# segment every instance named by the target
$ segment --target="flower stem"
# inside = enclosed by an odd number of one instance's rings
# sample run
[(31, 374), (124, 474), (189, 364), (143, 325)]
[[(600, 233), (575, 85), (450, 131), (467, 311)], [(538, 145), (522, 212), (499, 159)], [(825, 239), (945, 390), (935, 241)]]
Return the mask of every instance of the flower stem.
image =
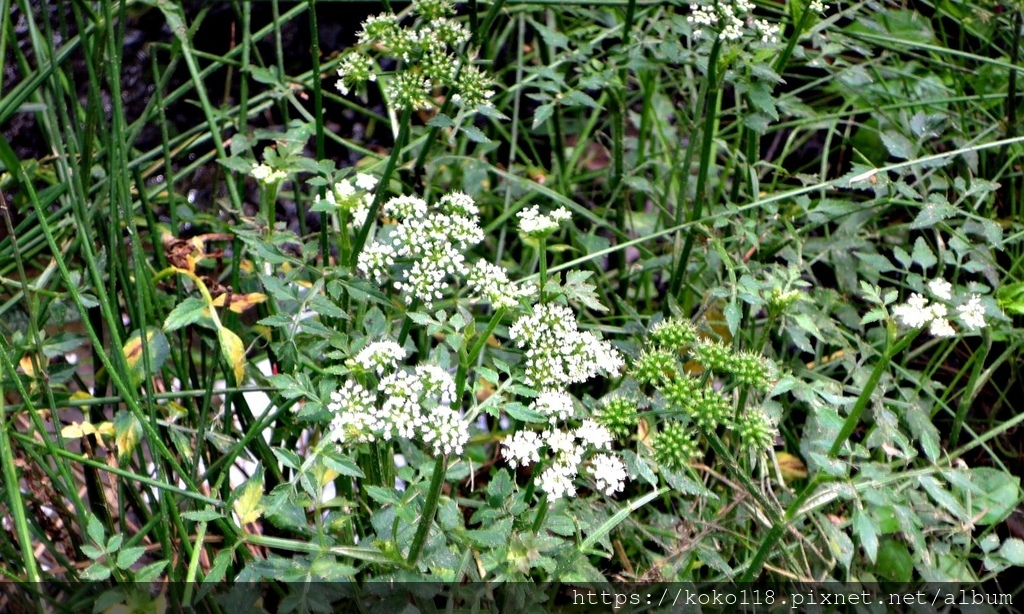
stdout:
[(894, 356), (907, 347), (922, 329), (916, 329), (896, 341), (896, 334), (895, 323), (889, 322), (887, 329), (887, 348), (878, 361), (855, 404), (840, 430), (829, 451), (828, 458), (835, 458), (844, 444), (856, 428), (859, 422), (860, 416), (867, 407), (874, 391)]
[(427, 538), (437, 509), (440, 493), (443, 484), (447, 466), (447, 456), (443, 456), (436, 461), (425, 503), (423, 508), (422, 513), (407, 560), (409, 567), (415, 567), (421, 554)]
[(539, 303), (544, 305), (544, 291), (547, 279), (546, 246), (546, 238), (540, 238), (538, 247), (539, 259)]

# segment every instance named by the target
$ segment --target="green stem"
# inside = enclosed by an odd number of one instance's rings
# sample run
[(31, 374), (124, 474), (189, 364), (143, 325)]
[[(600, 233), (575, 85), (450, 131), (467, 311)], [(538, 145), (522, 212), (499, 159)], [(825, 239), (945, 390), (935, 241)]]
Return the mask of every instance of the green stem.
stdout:
[(542, 527), (547, 514), (548, 506), (548, 497), (546, 493), (543, 493), (538, 503), (538, 508), (531, 529), (534, 534), (538, 533)]
[(19, 544), (24, 562), (27, 579), (29, 583), (38, 583), (41, 579), (33, 550), (33, 542), (29, 529), (25, 509), (20, 490), (20, 481), (15, 464), (12, 441), (9, 437), (6, 413), (2, 411), (4, 402), (4, 392), (2, 386), (2, 378), (0, 378), (0, 458), (8, 500), (8, 507), (11, 512)]
[(899, 341), (895, 341), (895, 323), (889, 322), (887, 330), (887, 348), (878, 361), (855, 404), (840, 430), (829, 451), (828, 458), (836, 458), (843, 445), (853, 433), (857, 426), (861, 415), (867, 407), (874, 391), (890, 364), (893, 357), (907, 347), (922, 329), (916, 329), (902, 337)]
[(409, 135), (412, 109), (404, 109), (400, 121), (399, 133), (396, 139), (392, 153), (387, 162), (365, 220), (356, 237), (349, 255), (349, 265), (355, 267), (357, 259), (367, 239), (370, 229), (374, 223), (383, 200), (388, 188), (390, 181)]
[(538, 247), (539, 263), (539, 303), (544, 305), (544, 292), (547, 279), (546, 245), (546, 238), (540, 238)]
[[(694, 203), (687, 220), (688, 225), (701, 218), (704, 201), (708, 174), (713, 151), (714, 135), (714, 128), (717, 116), (717, 99), (719, 91), (717, 69), (717, 63), (721, 47), (720, 39), (716, 38), (708, 60), (707, 86), (703, 103), (705, 114), (705, 120), (702, 132), (702, 148)], [(673, 270), (669, 286), (670, 295), (679, 295), (693, 245), (694, 235), (692, 229), (688, 229), (685, 243), (679, 258)], [(677, 203), (677, 211), (681, 209), (681, 204)]]
[(413, 543), (410, 549), (407, 561), (411, 568), (415, 567), (421, 554), (427, 538), (437, 509), (440, 494), (443, 484), (447, 466), (447, 455), (436, 460), (429, 488)]

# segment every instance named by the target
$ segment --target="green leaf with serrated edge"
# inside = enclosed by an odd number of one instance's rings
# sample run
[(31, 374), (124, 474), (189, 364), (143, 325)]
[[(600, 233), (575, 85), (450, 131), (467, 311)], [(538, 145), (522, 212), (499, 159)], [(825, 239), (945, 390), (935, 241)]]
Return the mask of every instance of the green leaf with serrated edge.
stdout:
[(105, 530), (102, 524), (96, 516), (90, 514), (87, 521), (86, 530), (89, 537), (94, 543), (103, 546), (106, 541)]
[(111, 574), (111, 569), (101, 564), (97, 563), (89, 566), (79, 577), (84, 580), (98, 582), (103, 581), (109, 578)]
[(135, 571), (134, 580), (137, 583), (144, 583), (153, 582), (159, 579), (161, 574), (168, 564), (168, 561), (158, 561), (143, 567), (136, 572)]
[(361, 478), (365, 477), (364, 473), (362, 472), (357, 463), (350, 458), (340, 453), (326, 453), (321, 458), (325, 466), (341, 475), (350, 477)]
[(221, 518), (225, 515), (215, 510), (194, 510), (192, 511), (184, 512), (181, 516), (185, 519), (194, 522), (210, 522)]
[(202, 318), (208, 315), (206, 302), (198, 298), (190, 297), (178, 304), (168, 315), (164, 323), (164, 332), (171, 332), (186, 326), (197, 322)]
[(264, 472), (262, 464), (258, 463), (255, 473), (232, 493), (232, 509), (238, 515), (241, 527), (258, 519), (266, 508), (262, 503), (264, 486), (263, 484)]
[(1005, 540), (997, 553), (1011, 564), (1017, 566), (1024, 566), (1024, 540), (1018, 538), (1012, 537)]
[(972, 484), (978, 487), (979, 491), (971, 496), (971, 513), (976, 525), (983, 526), (999, 523), (1009, 516), (1020, 500), (1020, 478), (991, 467), (978, 467), (970, 470)]
[(118, 553), (115, 564), (120, 570), (129, 570), (145, 553), (147, 548), (140, 546), (121, 549)]
[(854, 512), (853, 521), (853, 531), (860, 542), (870, 562), (875, 563), (877, 559), (879, 544), (878, 536), (880, 531), (875, 520), (867, 513), (863, 509), (859, 509)]

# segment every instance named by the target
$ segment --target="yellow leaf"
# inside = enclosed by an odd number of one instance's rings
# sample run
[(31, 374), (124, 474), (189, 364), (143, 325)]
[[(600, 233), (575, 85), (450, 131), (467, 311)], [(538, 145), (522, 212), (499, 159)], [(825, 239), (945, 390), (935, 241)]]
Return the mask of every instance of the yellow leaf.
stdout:
[(777, 452), (776, 456), (781, 473), (784, 479), (787, 483), (793, 480), (797, 479), (808, 478), (808, 473), (807, 468), (799, 458), (791, 454), (784, 452)]
[(222, 327), (217, 330), (222, 355), (226, 361), (232, 368), (236, 385), (241, 385), (243, 381), (245, 368), (245, 348), (241, 339), (231, 331)]
[(226, 302), (228, 308), (235, 313), (241, 313), (257, 304), (264, 302), (268, 297), (264, 294), (260, 293), (240, 294), (226, 293), (215, 297), (212, 304), (216, 307), (224, 307)]
[(115, 431), (113, 424), (108, 421), (95, 425), (88, 421), (69, 424), (62, 428), (61, 433), (62, 436), (69, 439), (87, 437), (85, 436), (94, 435), (98, 436), (98, 444), (102, 447), (106, 447), (101, 436), (110, 436), (114, 435)]
[(236, 489), (233, 495), (232, 509), (237, 514), (241, 527), (257, 520), (265, 510), (266, 506), (262, 505), (263, 489), (263, 466), (258, 464), (256, 470), (250, 478)]
[(126, 411), (122, 410), (115, 417), (113, 425), (118, 461), (122, 462), (130, 457), (141, 440), (143, 433), (143, 429), (141, 423), (131, 414)]
[(649, 451), (653, 450), (652, 445), (654, 437), (656, 433), (652, 431), (649, 424), (646, 419), (640, 419), (638, 422), (638, 431), (637, 435), (638, 439)]
[(23, 372), (30, 377), (35, 377), (35, 372), (34, 363), (32, 355), (27, 354), (19, 361), (19, 365)]

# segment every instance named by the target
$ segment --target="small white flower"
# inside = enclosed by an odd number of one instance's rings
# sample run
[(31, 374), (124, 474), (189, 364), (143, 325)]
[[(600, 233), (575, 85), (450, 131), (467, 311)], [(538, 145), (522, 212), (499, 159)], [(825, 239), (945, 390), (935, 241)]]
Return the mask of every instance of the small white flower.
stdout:
[(936, 279), (929, 282), (928, 287), (932, 294), (936, 297), (945, 300), (951, 300), (951, 295), (952, 285), (947, 281), (943, 279)]
[(528, 236), (541, 237), (547, 236), (558, 228), (562, 222), (571, 219), (571, 213), (562, 206), (547, 215), (541, 215), (538, 206), (534, 206), (521, 210), (517, 215), (520, 221), (518, 226), (520, 231)]
[(586, 419), (576, 431), (575, 436), (587, 444), (596, 449), (610, 449), (613, 438), (608, 429), (602, 425), (591, 419)]
[(260, 164), (253, 167), (250, 171), (251, 176), (261, 183), (266, 184), (273, 184), (278, 183), (286, 178), (287, 174), (282, 171), (273, 169), (269, 166), (265, 164)]
[(986, 324), (985, 318), (986, 312), (979, 295), (973, 294), (967, 303), (957, 307), (957, 311), (963, 323), (972, 330), (984, 328)]
[(926, 325), (932, 318), (932, 311), (928, 306), (928, 300), (918, 293), (913, 293), (906, 303), (897, 306), (892, 310), (898, 319), (905, 325), (912, 328), (917, 328)]
[(944, 317), (937, 317), (930, 323), (929, 331), (932, 336), (939, 337), (953, 337), (956, 333), (948, 319)]
[(393, 368), (406, 357), (406, 352), (397, 342), (387, 340), (372, 343), (361, 350), (354, 359), (357, 364), (368, 371), (374, 371), (380, 376), (386, 368)]
[(520, 465), (524, 466), (539, 462), (540, 458), (539, 451), (543, 444), (539, 435), (535, 431), (521, 430), (504, 439), (502, 447), (502, 455), (513, 469)]
[(378, 179), (370, 174), (358, 173), (355, 178), (355, 186), (360, 189), (366, 191), (373, 191), (376, 187), (378, 183)]
[(530, 408), (538, 413), (548, 417), (552, 421), (569, 419), (573, 412), (573, 408), (572, 397), (565, 392), (560, 391), (549, 391), (543, 392), (531, 403)]
[(625, 465), (619, 457), (609, 454), (598, 454), (591, 459), (593, 476), (598, 488), (608, 496), (612, 495), (623, 490), (627, 474)]
[(540, 489), (547, 494), (550, 501), (554, 501), (563, 497), (570, 497), (575, 495), (576, 491), (573, 481), (576, 474), (572, 467), (558, 463), (557, 463), (545, 469), (541, 474), (537, 484)]
[(818, 13), (823, 13), (830, 7), (821, 0), (812, 0), (809, 5), (809, 10), (814, 11)]

